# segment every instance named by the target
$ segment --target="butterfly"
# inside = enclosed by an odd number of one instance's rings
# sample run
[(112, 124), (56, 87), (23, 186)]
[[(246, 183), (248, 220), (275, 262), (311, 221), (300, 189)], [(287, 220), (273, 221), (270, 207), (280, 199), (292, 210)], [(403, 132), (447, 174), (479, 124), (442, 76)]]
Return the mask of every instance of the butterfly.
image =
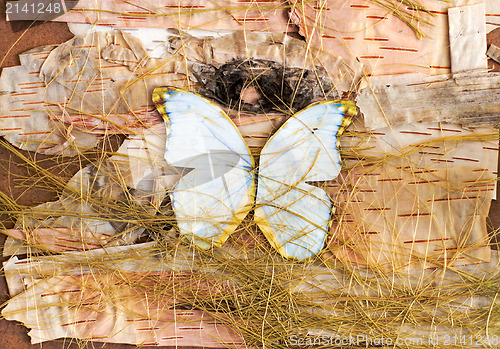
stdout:
[(169, 164), (186, 172), (170, 192), (171, 201), (180, 233), (196, 245), (204, 249), (222, 245), (250, 211), (254, 209), (254, 219), (272, 246), (284, 257), (299, 260), (310, 258), (323, 248), (332, 214), (333, 206), (325, 191), (313, 183), (334, 179), (340, 172), (341, 165), (337, 137), (349, 123), (356, 113), (356, 107), (352, 101), (326, 101), (315, 103), (291, 116), (269, 139), (260, 153), (258, 170), (248, 147), (236, 126), (221, 108), (204, 97), (173, 87), (159, 87), (153, 91), (153, 101), (166, 122), (167, 132), (165, 159)]

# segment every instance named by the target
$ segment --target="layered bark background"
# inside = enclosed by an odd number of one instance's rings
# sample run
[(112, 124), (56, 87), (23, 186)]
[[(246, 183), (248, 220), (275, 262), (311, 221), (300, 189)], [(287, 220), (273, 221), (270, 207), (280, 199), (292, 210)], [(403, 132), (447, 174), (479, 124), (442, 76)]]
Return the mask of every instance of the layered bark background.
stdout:
[[(18, 54), (38, 46), (61, 43), (72, 38), (73, 34), (69, 31), (66, 23), (51, 22), (32, 25), (31, 21), (6, 22), (4, 15), (5, 11), (5, 2), (1, 1), (0, 6), (0, 56), (1, 68), (20, 64)], [(32, 205), (57, 199), (57, 193), (35, 189), (27, 190), (16, 186), (16, 176), (25, 176), (30, 173), (22, 166), (22, 160), (16, 155), (9, 152), (4, 147), (0, 147), (0, 190), (12, 198), (18, 203), (24, 205)], [(31, 344), (25, 327), (12, 321), (0, 320), (0, 348), (33, 349), (41, 346)], [(36, 159), (43, 160), (43, 166), (70, 179), (80, 168), (80, 164), (69, 159), (65, 160), (58, 157), (45, 156), (37, 154)], [(50, 349), (59, 349), (63, 347), (70, 349), (82, 348), (76, 343), (71, 343), (72, 339), (47, 342), (43, 344), (43, 348)], [(2, 304), (9, 298), (5, 280), (2, 276), (0, 280), (0, 297)], [(105, 348), (112, 349), (119, 349), (134, 348), (134, 345), (106, 344)], [(15, 223), (7, 217), (1, 216), (2, 221), (10, 228)], [(87, 348), (98, 348), (104, 345), (99, 343), (87, 344)], [(2, 246), (6, 236), (0, 235), (0, 242)], [(36, 156), (28, 152), (20, 151), (27, 156)]]
[[(32, 25), (31, 21), (6, 22), (2, 15), (0, 19), (0, 68), (19, 65), (18, 54), (38, 46), (50, 44), (57, 44), (65, 41), (73, 37), (67, 28), (67, 24), (52, 22)], [(2, 147), (0, 147), (0, 190), (20, 204), (27, 205), (32, 205), (57, 199), (57, 193), (44, 190), (18, 188), (16, 184), (16, 176), (29, 176), (29, 171), (22, 166), (22, 160)], [(39, 347), (31, 344), (24, 327), (4, 320), (0, 320), (0, 348), (12, 348), (25, 349)], [(43, 160), (43, 166), (58, 174), (62, 174), (69, 179), (79, 170), (81, 165), (73, 159), (45, 156), (37, 154), (36, 159)], [(489, 224), (491, 230), (500, 227), (500, 206), (497, 201), (493, 201), (490, 212)], [(69, 340), (65, 342), (59, 341), (44, 343), (44, 348), (53, 349), (64, 347), (71, 348), (81, 348), (76, 343), (70, 344)], [(500, 46), (500, 28), (488, 35), (488, 43), (494, 43)], [(8, 299), (8, 295), (4, 279), (0, 278), (0, 292), (2, 302)], [(114, 349), (135, 347), (129, 345), (107, 344), (106, 348)], [(13, 223), (9, 221), (9, 217), (1, 217), (8, 227), (12, 227)], [(490, 67), (494, 67), (496, 71), (500, 71), (500, 66), (489, 61)], [(0, 5), (0, 14), (5, 13), (5, 5), (3, 1)], [(86, 346), (90, 348), (99, 348), (102, 344), (97, 343)], [(36, 156), (28, 152), (22, 152), (26, 156), (31, 157)], [(2, 244), (5, 237), (1, 235), (0, 240)]]

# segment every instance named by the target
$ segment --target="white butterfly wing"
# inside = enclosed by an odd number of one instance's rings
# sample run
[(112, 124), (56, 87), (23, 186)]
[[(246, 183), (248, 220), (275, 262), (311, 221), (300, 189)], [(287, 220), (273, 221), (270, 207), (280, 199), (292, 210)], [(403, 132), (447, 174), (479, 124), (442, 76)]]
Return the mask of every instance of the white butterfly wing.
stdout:
[(331, 102), (316, 103), (294, 115), (271, 137), (261, 152), (259, 164), (259, 174), (255, 214), (255, 220), (273, 246), (285, 257), (302, 260), (317, 254), (323, 247), (327, 232), (332, 210), (332, 203), (324, 190), (307, 183), (334, 179), (340, 173), (340, 157), (337, 147), (337, 134), (345, 122), (344, 113), (353, 114), (355, 109), (354, 104), (350, 102)]
[(153, 94), (153, 99), (159, 111), (163, 114), (167, 124), (167, 142), (165, 158), (169, 164), (176, 167), (181, 171), (187, 172), (170, 192), (173, 207), (181, 234), (198, 246), (205, 249), (215, 246), (220, 246), (235, 229), (253, 206), (254, 191), (253, 160), (248, 149), (235, 125), (221, 109), (203, 97), (175, 88), (156, 88)]

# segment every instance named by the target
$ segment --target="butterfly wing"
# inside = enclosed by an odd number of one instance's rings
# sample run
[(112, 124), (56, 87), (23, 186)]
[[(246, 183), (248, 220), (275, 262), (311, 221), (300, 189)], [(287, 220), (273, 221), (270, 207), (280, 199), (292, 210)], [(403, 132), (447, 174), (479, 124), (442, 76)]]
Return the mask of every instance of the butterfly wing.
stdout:
[(260, 158), (257, 195), (256, 199), (255, 220), (273, 247), (286, 257), (302, 260), (317, 254), (323, 247), (332, 210), (332, 203), (324, 190), (307, 183), (334, 179), (340, 173), (340, 157), (337, 146), (337, 134), (349, 122), (345, 115), (354, 116), (356, 108), (352, 102), (329, 101), (313, 105), (299, 112), (285, 122), (281, 127), (268, 141), (262, 150)]
[(171, 199), (180, 232), (198, 246), (205, 249), (215, 246), (220, 246), (235, 229), (253, 206), (254, 191), (253, 160), (247, 147), (235, 125), (219, 107), (201, 96), (175, 88), (156, 88), (153, 93), (153, 100), (167, 123), (167, 136), (165, 158), (169, 164), (177, 168), (185, 174), (170, 192)]

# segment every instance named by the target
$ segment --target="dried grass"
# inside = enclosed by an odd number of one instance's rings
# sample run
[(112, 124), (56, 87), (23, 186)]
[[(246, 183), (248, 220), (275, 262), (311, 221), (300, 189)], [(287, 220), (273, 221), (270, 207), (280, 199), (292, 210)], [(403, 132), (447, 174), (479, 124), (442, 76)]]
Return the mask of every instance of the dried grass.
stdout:
[[(118, 282), (94, 290), (98, 296), (93, 300), (96, 310), (103, 301), (127, 304), (134, 295), (117, 293), (124, 288), (137, 290), (152, 302), (156, 301), (166, 309), (193, 309), (205, 311), (222, 323), (229, 325), (243, 335), (249, 346), (269, 348), (290, 348), (292, 338), (308, 338), (319, 347), (334, 347), (316, 338), (356, 338), (356, 347), (441, 348), (467, 348), (481, 339), (490, 338), (490, 343), (481, 343), (482, 347), (496, 347), (500, 342), (500, 313), (497, 300), (500, 289), (500, 277), (495, 263), (464, 267), (446, 265), (432, 270), (391, 272), (381, 268), (361, 268), (335, 259), (327, 249), (314, 259), (303, 263), (285, 260), (278, 255), (263, 238), (262, 234), (249, 216), (223, 247), (207, 251), (197, 250), (177, 236), (175, 218), (166, 199), (162, 208), (157, 210), (140, 204), (141, 195), (131, 189), (120, 174), (109, 170), (106, 160), (117, 153), (102, 148), (97, 150), (80, 149), (76, 158), (51, 157), (55, 162), (63, 165), (52, 168), (31, 153), (27, 155), (6, 142), (0, 142), (1, 146), (21, 160), (19, 165), (27, 169), (28, 176), (16, 176), (15, 182), (18, 189), (54, 191), (67, 198), (67, 206), (79, 207), (83, 203), (93, 208), (93, 212), (69, 211), (63, 207), (34, 209), (17, 203), (9, 194), (0, 192), (0, 214), (17, 219), (18, 224), (51, 228), (50, 217), (68, 216), (83, 221), (114, 222), (123, 229), (102, 243), (107, 253), (96, 256), (86, 253), (75, 259), (72, 253), (56, 254), (44, 244), (27, 242), (22, 250), (33, 263), (39, 259), (43, 265), (33, 269), (32, 281), (81, 272), (101, 280), (102, 276), (113, 276)], [(382, 166), (420, 151), (422, 147), (445, 142), (494, 141), (499, 138), (497, 133), (447, 137), (408, 147), (395, 154), (364, 155), (363, 140), (368, 136), (362, 131), (351, 130), (342, 136), (360, 138), (359, 146), (341, 150), (344, 159), (351, 160), (345, 171), (372, 165)], [(67, 187), (68, 176), (56, 174), (69, 162), (83, 166), (90, 164), (110, 182), (105, 186)], [(409, 11), (401, 9), (402, 5), (425, 11), (412, 1), (371, 1), (391, 11), (419, 35), (424, 35), (413, 23), (422, 20)], [(130, 244), (126, 236), (138, 227), (145, 229), (133, 244), (147, 247), (134, 254), (127, 252), (109, 252), (111, 246)], [(71, 304), (63, 303), (50, 306), (70, 306), (75, 313), (88, 310), (88, 299), (72, 299)], [(192, 274), (193, 279), (162, 278), (158, 276), (158, 270)], [(375, 345), (369, 340), (386, 338), (385, 345)], [(210, 283), (210, 287), (200, 289), (194, 286), (201, 281)], [(116, 198), (109, 194), (110, 187), (121, 192)], [(8, 173), (10, 164), (1, 163), (2, 172)], [(82, 348), (88, 344), (80, 338), (77, 342)], [(129, 265), (133, 265), (134, 274), (126, 272)], [(138, 245), (145, 241), (154, 241), (149, 245)], [(358, 336), (364, 336), (365, 341), (357, 341)], [(414, 337), (416, 342), (403, 342)], [(96, 176), (89, 180), (99, 182)]]

